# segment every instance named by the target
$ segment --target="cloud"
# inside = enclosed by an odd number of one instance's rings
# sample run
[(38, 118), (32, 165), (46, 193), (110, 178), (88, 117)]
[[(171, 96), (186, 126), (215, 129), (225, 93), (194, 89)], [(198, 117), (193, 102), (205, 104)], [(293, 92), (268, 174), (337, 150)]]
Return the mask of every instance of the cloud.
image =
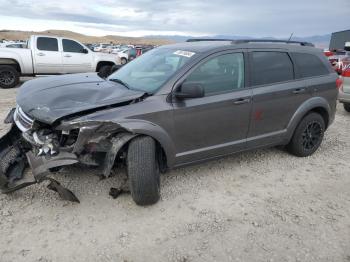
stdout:
[[(208, 1), (196, 0), (127, 0), (123, 1), (109, 0), (63, 0), (59, 1), (47, 0), (0, 0), (0, 15), (39, 20), (54, 22), (59, 21), (78, 23), (82, 28), (96, 29), (107, 32), (111, 32), (115, 29), (117, 33), (144, 32), (154, 32), (154, 34), (162, 34), (162, 32), (170, 32), (191, 33), (207, 35), (226, 34), (260, 36), (285, 36), (293, 32), (297, 35), (303, 36), (329, 33), (337, 30), (346, 29), (350, 4), (350, 0), (337, 0), (329, 1), (311, 0), (307, 1), (303, 0), (284, 1), (270, 0), (247, 0), (243, 1), (225, 0)], [(0, 16), (0, 25), (5, 23)]]

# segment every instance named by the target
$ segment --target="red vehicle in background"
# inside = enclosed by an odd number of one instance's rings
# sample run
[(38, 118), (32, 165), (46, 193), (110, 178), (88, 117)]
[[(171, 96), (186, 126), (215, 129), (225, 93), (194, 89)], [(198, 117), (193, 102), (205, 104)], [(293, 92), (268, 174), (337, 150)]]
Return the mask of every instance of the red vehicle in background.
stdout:
[(325, 56), (328, 57), (332, 56), (335, 54), (333, 52), (328, 49), (325, 49), (324, 52)]
[(350, 52), (344, 51), (334, 51), (332, 56), (329, 56), (328, 59), (336, 72), (341, 75), (344, 67), (344, 63), (345, 65), (349, 62), (349, 58)]
[[(350, 62), (350, 42), (345, 42), (344, 50), (335, 50), (329, 51), (331, 50), (325, 50), (324, 53), (328, 58), (328, 59), (332, 65), (335, 71), (340, 75), (342, 74), (344, 69), (347, 68)], [(333, 53), (333, 55), (330, 55), (330, 53)]]

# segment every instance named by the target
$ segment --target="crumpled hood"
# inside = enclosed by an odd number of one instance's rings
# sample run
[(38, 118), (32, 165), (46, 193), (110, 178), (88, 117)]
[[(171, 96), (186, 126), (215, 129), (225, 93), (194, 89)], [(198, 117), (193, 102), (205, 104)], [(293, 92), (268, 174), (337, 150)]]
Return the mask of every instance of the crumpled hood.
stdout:
[(50, 124), (63, 117), (91, 109), (99, 108), (110, 105), (116, 105), (119, 103), (130, 101), (144, 95), (143, 92), (131, 90), (121, 85), (114, 82), (104, 80), (95, 73), (87, 73), (83, 74), (76, 74), (60, 76), (38, 78), (24, 83), (19, 89), (17, 97), (17, 103), (25, 113), (35, 119), (45, 123)]

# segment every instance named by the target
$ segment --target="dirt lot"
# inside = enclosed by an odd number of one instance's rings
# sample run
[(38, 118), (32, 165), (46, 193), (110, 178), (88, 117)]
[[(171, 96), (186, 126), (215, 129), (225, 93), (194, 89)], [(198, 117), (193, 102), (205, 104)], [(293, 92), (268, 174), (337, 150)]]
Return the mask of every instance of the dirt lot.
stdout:
[[(335, 122), (327, 132), (322, 147), (310, 158), (296, 158), (276, 148), (245, 153), (197, 166), (171, 171), (162, 177), (162, 199), (158, 204), (145, 208), (136, 206), (129, 195), (123, 195), (117, 199), (112, 199), (108, 194), (109, 189), (120, 184), (122, 171), (116, 171), (114, 177), (101, 181), (91, 170), (78, 167), (65, 168), (55, 177), (73, 191), (80, 198), (81, 204), (74, 204), (60, 200), (56, 193), (48, 190), (45, 183), (33, 186), (8, 196), (0, 194), (0, 261), (217, 261), (350, 261), (350, 115), (339, 105)], [(4, 118), (9, 108), (15, 105), (15, 90), (0, 90), (0, 119)], [(5, 132), (6, 127), (0, 123), (0, 134)]]

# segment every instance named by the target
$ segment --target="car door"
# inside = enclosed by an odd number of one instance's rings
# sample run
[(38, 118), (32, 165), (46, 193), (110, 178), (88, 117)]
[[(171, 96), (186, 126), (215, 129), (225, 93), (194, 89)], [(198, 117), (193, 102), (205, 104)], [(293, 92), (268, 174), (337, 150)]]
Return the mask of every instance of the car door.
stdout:
[(212, 55), (203, 61), (180, 80), (180, 84), (186, 82), (199, 84), (204, 88), (205, 96), (200, 98), (186, 99), (174, 102), (174, 123), (176, 146), (176, 164), (178, 165), (222, 155), (245, 149), (246, 143), (246, 138), (249, 125), (249, 118), (251, 107), (251, 90), (245, 89), (245, 65), (243, 52), (230, 52)]
[(34, 72), (37, 74), (58, 74), (62, 73), (62, 60), (61, 53), (59, 49), (58, 39), (53, 37), (36, 37), (36, 45), (34, 48), (33, 56), (34, 62)]
[(76, 73), (89, 72), (93, 71), (92, 68), (92, 55), (91, 51), (86, 48), (79, 43), (73, 40), (62, 38), (62, 46), (63, 50), (62, 55), (63, 69), (64, 73)]
[(295, 68), (292, 60), (287, 51), (279, 50), (256, 50), (249, 53), (250, 69), (250, 83), (253, 93), (253, 99), (251, 121), (248, 136), (248, 147), (263, 146), (280, 142), (293, 115), (302, 103), (311, 97), (311, 90), (302, 79), (295, 79)]

